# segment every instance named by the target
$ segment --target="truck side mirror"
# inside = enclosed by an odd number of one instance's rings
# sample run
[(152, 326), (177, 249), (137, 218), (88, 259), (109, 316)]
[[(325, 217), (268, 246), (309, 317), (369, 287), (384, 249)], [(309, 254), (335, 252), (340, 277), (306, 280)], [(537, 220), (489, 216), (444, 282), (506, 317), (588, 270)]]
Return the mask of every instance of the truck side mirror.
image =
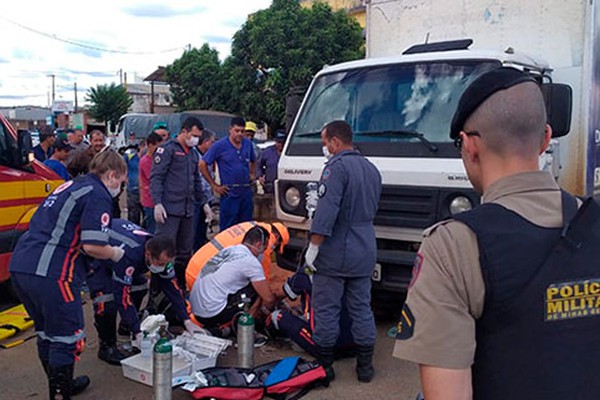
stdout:
[(33, 161), (34, 157), (32, 151), (32, 143), (31, 134), (28, 130), (18, 131), (17, 138), (17, 147), (16, 152), (15, 163), (17, 167), (22, 167), (29, 164)]
[(552, 128), (553, 133), (551, 137), (556, 138), (564, 136), (568, 134), (570, 130), (572, 110), (572, 89), (569, 85), (563, 84), (548, 83), (540, 85), (544, 98), (546, 107), (548, 122)]

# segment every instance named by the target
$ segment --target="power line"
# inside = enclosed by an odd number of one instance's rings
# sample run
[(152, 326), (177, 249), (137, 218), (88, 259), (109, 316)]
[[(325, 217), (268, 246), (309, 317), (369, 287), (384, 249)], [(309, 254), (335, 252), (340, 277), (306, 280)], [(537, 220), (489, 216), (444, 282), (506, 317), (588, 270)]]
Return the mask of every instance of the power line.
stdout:
[(174, 48), (156, 51), (133, 51), (123, 50), (104, 48), (87, 44), (74, 41), (75, 40), (61, 38), (56, 35), (34, 29), (2, 16), (0, 18), (21, 28), (45, 37), (65, 43), (88, 49), (102, 52), (135, 55), (146, 55), (167, 53), (179, 50), (185, 49), (185, 46), (177, 47)]

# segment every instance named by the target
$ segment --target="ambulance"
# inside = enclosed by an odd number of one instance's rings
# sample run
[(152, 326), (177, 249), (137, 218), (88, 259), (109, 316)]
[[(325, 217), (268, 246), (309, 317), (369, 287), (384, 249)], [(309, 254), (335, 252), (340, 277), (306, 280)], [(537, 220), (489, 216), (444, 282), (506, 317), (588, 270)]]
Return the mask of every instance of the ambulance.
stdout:
[(38, 205), (58, 186), (63, 182), (53, 171), (33, 158), (30, 133), (22, 130), (18, 134), (2, 114), (0, 114), (0, 286), (0, 291), (10, 290), (8, 269), (13, 250), (20, 236), (28, 230), (30, 220)]

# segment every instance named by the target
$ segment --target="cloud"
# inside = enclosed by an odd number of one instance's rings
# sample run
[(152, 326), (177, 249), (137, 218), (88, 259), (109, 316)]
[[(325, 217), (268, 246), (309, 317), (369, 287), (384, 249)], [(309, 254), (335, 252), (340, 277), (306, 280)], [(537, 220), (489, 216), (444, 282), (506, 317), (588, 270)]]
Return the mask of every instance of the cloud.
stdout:
[(20, 48), (15, 48), (12, 53), (12, 55), (15, 59), (30, 60), (34, 58), (35, 56), (33, 52)]
[(212, 43), (227, 43), (227, 44), (231, 43), (231, 40), (233, 40), (229, 37), (213, 35), (205, 35), (204, 38), (207, 42)]
[(0, 99), (15, 100), (20, 100), (25, 99), (31, 97), (31, 95), (16, 95), (4, 94), (6, 95), (0, 94)]
[[(68, 53), (75, 54), (82, 54), (91, 58), (95, 58), (97, 59), (102, 58), (102, 53), (101, 51), (90, 48), (69, 44), (65, 45), (65, 49)], [(102, 47), (94, 44), (90, 44), (90, 47)]]
[(111, 78), (116, 76), (116, 72), (113, 73), (104, 71), (92, 71), (78, 70), (65, 68), (61, 68), (60, 71), (71, 75), (86, 75), (97, 78)]
[(156, 3), (154, 4), (139, 4), (123, 8), (123, 12), (132, 16), (138, 17), (159, 18), (167, 18), (181, 16), (187, 16), (187, 15), (203, 13), (207, 8), (200, 6), (177, 9), (164, 4)]
[(0, 64), (9, 63), (10, 63), (10, 60), (2, 57), (0, 57)]

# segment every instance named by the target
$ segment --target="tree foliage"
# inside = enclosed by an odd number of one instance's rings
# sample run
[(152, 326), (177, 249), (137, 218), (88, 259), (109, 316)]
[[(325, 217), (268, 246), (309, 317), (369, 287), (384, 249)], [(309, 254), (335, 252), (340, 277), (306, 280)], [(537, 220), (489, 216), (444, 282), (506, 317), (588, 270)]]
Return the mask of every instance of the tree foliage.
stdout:
[(180, 109), (209, 108), (232, 112), (256, 120), (264, 121), (275, 127), (283, 126), (285, 115), (285, 99), (290, 91), (306, 90), (313, 76), (325, 65), (361, 58), (365, 55), (361, 26), (343, 11), (334, 12), (327, 4), (317, 2), (310, 8), (302, 8), (296, 0), (274, 0), (271, 6), (252, 15), (234, 36), (230, 56), (220, 65), (216, 53), (205, 44), (200, 50), (189, 51), (167, 68), (167, 80), (172, 86), (175, 101)]
[(133, 103), (133, 100), (122, 85), (117, 85), (113, 83), (109, 85), (99, 85), (95, 88), (90, 88), (86, 95), (86, 101), (90, 103), (89, 114), (96, 120), (105, 122), (108, 125), (115, 126), (118, 122), (121, 116), (125, 114)]
[(170, 83), (174, 101), (179, 110), (204, 109), (212, 109), (215, 102), (215, 98), (218, 94), (220, 89), (220, 64), (217, 51), (210, 48), (208, 44), (204, 44), (200, 49), (192, 49), (184, 52), (181, 58), (177, 59), (174, 63), (166, 67), (165, 72), (166, 80)]

